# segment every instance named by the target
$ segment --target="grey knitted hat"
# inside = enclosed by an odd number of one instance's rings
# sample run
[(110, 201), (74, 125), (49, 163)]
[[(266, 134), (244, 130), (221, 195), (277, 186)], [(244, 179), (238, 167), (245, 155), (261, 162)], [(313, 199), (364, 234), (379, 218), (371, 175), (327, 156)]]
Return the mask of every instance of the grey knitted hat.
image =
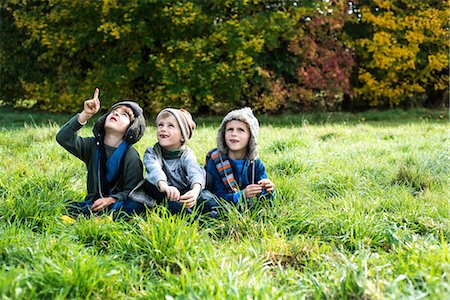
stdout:
[(246, 123), (249, 128), (250, 132), (250, 137), (246, 155), (245, 159), (253, 160), (258, 158), (257, 144), (259, 127), (259, 123), (257, 119), (253, 114), (251, 108), (245, 106), (245, 108), (234, 110), (228, 113), (223, 119), (218, 131), (217, 140), (217, 146), (221, 153), (228, 154), (228, 149), (225, 140), (225, 133), (226, 125), (229, 121), (236, 120)]
[(107, 117), (111, 112), (115, 108), (119, 106), (126, 106), (130, 108), (133, 112), (133, 119), (126, 132), (124, 138), (128, 143), (133, 144), (139, 141), (142, 137), (145, 131), (145, 119), (142, 108), (135, 102), (127, 100), (113, 104), (109, 112), (100, 117), (94, 126), (93, 131), (96, 138), (98, 138), (105, 133), (104, 126)]
[(193, 120), (192, 116), (191, 115), (188, 111), (184, 109), (166, 108), (161, 111), (158, 115), (156, 119), (157, 120), (159, 120), (160, 116), (166, 113), (169, 113), (173, 115), (177, 121), (180, 127), (183, 139), (184, 140), (183, 145), (187, 143), (187, 142), (192, 136), (193, 132), (196, 128), (196, 124)]

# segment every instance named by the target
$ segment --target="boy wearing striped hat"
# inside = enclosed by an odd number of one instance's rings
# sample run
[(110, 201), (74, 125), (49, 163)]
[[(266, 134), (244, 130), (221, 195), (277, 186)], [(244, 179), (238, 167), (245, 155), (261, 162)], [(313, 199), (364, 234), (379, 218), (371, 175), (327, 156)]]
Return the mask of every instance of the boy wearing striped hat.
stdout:
[(158, 203), (162, 203), (165, 198), (169, 199), (168, 203), (169, 211), (174, 214), (181, 213), (191, 214), (195, 206), (203, 214), (207, 213), (211, 216), (215, 217), (217, 213), (215, 209), (217, 206), (214, 195), (205, 190), (205, 171), (197, 162), (194, 152), (186, 144), (191, 137), (196, 126), (190, 113), (186, 110), (182, 109), (166, 108), (161, 111), (156, 118), (157, 135), (158, 142), (152, 147), (148, 147), (145, 152), (143, 159), (146, 170), (146, 193)]

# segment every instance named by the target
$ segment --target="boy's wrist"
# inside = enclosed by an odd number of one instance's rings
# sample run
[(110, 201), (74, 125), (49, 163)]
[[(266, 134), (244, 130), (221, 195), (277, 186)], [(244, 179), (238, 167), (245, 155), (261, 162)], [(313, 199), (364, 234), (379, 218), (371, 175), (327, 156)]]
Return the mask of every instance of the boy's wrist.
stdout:
[(159, 182), (158, 180), (157, 187), (159, 190), (159, 191), (163, 192), (166, 188), (167, 190), (168, 185), (166, 181), (162, 180), (160, 180)]
[(199, 183), (194, 183), (191, 189), (195, 195), (196, 200), (199, 196), (202, 189), (202, 185)]
[(86, 113), (84, 110), (82, 112), (78, 114), (78, 121), (81, 125), (85, 125), (90, 118), (94, 115)]
[(109, 204), (113, 204), (117, 202), (117, 198), (115, 197), (109, 196), (111, 197), (107, 197), (109, 202), (111, 203)]
[(192, 190), (199, 193), (201, 191), (202, 187), (203, 186), (199, 183), (194, 183), (191, 188)]

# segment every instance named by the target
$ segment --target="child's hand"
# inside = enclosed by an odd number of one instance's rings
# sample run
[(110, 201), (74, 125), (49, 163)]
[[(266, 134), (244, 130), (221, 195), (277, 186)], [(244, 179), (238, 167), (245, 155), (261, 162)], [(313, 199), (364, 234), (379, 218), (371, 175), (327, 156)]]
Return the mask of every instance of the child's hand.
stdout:
[(273, 182), (269, 179), (261, 179), (258, 183), (261, 187), (265, 188), (266, 191), (270, 193), (272, 193), (274, 190), (274, 186)]
[(104, 198), (100, 198), (94, 201), (94, 202), (91, 208), (95, 212), (100, 211), (112, 204), (116, 202), (116, 199), (112, 197), (106, 197)]
[(100, 108), (100, 101), (98, 97), (99, 95), (99, 90), (97, 87), (94, 91), (93, 98), (89, 99), (84, 102), (84, 108), (82, 112), (78, 115), (78, 119), (79, 123), (84, 125), (93, 115), (97, 113)]
[(196, 203), (196, 201), (199, 195), (199, 191), (197, 191), (193, 189), (184, 194), (185, 195), (180, 196), (180, 202), (184, 203), (185, 204), (187, 208), (192, 208)]
[(247, 198), (251, 198), (255, 197), (261, 193), (262, 191), (262, 186), (258, 184), (249, 184), (244, 190), (244, 197)]
[(178, 189), (176, 187), (172, 186), (164, 185), (161, 189), (160, 188), (161, 192), (165, 193), (168, 199), (172, 201), (178, 201), (180, 198), (180, 193)]
[(89, 115), (92, 116), (98, 112), (100, 108), (99, 92), (99, 88), (95, 88), (94, 93), (92, 99), (89, 99), (84, 102), (84, 112)]

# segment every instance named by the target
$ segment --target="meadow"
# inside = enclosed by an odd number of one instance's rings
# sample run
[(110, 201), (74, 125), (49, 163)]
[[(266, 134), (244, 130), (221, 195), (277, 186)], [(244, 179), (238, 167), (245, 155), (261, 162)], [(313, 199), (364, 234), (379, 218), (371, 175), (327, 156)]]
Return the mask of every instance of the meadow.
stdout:
[[(69, 116), (0, 109), (0, 299), (442, 299), (450, 295), (450, 129), (448, 112), (419, 110), (357, 113), (311, 114), (288, 116), (261, 117), (259, 152), (277, 189), (273, 207), (261, 205), (254, 210), (241, 213), (231, 207), (226, 219), (194, 221), (178, 216), (170, 216), (163, 207), (157, 207), (142, 217), (135, 217), (129, 221), (108, 222), (104, 219), (80, 219), (72, 225), (61, 222), (66, 199), (82, 199), (85, 194), (85, 166), (55, 142), (55, 134)], [(196, 118), (198, 125), (190, 144), (202, 165), (206, 151), (213, 147), (220, 118)], [(149, 118), (145, 137), (135, 145), (142, 156), (146, 147), (156, 142), (154, 126)], [(91, 134), (92, 122), (82, 129), (80, 134), (86, 136)]]

